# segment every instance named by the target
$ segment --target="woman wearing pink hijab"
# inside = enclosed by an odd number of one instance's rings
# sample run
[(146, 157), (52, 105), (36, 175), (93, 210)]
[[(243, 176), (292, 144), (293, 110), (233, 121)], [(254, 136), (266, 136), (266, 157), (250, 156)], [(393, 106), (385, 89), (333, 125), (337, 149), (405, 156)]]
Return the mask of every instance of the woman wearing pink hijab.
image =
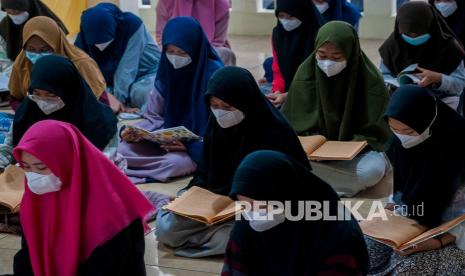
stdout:
[(94, 146), (72, 124), (51, 120), (47, 120), (36, 123), (28, 130), (14, 151), (14, 155), (26, 173), (26, 189), (21, 203), (20, 218), (23, 231), (22, 248), (15, 257), (14, 264), (15, 275), (33, 275), (37, 276), (60, 275), (66, 276), (75, 275), (145, 275), (144, 253), (145, 247), (144, 234), (149, 228), (144, 219), (153, 212), (153, 208), (140, 191)]
[(156, 9), (157, 16), (156, 29), (156, 35), (158, 44), (160, 44), (164, 27), (168, 21), (172, 18), (180, 16), (189, 16), (194, 18), (199, 21), (208, 39), (219, 55), (225, 65), (229, 65), (231, 66), (236, 64), (236, 57), (234, 53), (231, 49), (230, 45), (227, 39), (227, 35), (229, 20), (229, 9), (230, 7), (229, 0), (159, 0)]

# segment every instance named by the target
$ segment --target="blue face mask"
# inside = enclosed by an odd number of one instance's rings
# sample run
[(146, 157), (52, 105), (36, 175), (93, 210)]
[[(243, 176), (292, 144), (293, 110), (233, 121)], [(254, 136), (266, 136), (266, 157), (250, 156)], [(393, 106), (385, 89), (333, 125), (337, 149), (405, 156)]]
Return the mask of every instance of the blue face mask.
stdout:
[(32, 64), (34, 64), (42, 57), (47, 56), (52, 54), (54, 53), (49, 52), (41, 53), (37, 53), (26, 51), (26, 57), (30, 60)]
[(404, 40), (405, 41), (410, 44), (414, 46), (417, 46), (422, 44), (426, 42), (430, 39), (431, 35), (427, 33), (426, 34), (413, 38), (404, 34), (401, 35)]

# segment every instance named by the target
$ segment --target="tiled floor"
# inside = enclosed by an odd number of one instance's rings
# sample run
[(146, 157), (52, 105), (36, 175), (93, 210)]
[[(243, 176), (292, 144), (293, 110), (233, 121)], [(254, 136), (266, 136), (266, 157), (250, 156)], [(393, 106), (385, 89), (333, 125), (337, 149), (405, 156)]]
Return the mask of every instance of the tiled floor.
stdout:
[[(182, 258), (174, 256), (171, 250), (158, 243), (152, 231), (151, 233), (146, 236), (146, 248), (145, 261), (147, 268), (147, 275), (151, 276), (166, 275), (192, 276), (217, 275), (221, 271), (222, 263), (222, 258), (190, 259)], [(265, 36), (259, 37), (233, 36), (230, 40), (238, 58), (238, 65), (249, 69), (257, 79), (263, 75), (261, 64), (266, 56), (270, 56), (271, 52), (270, 43), (270, 37)], [(0, 234), (0, 274), (12, 273), (12, 264), (14, 255), (20, 247), (20, 240), (19, 236)], [(363, 192), (350, 201), (359, 200), (363, 200), (366, 202), (359, 211), (363, 216), (368, 213), (368, 205), (371, 201), (379, 199), (385, 199), (390, 192), (392, 185), (392, 176), (388, 174), (383, 181), (376, 186)], [(189, 179), (181, 179), (168, 184), (158, 184), (140, 185), (139, 187), (144, 190), (151, 190), (170, 195), (175, 195), (176, 191), (185, 186)], [(365, 52), (372, 60), (375, 64), (379, 64), (379, 58), (377, 54), (377, 49), (382, 41), (364, 40), (362, 46)]]

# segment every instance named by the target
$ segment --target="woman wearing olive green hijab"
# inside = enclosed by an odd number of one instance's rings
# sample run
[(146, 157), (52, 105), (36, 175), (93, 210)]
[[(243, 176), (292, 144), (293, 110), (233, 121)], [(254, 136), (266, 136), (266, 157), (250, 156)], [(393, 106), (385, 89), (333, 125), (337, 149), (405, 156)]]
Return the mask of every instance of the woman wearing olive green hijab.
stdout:
[(312, 163), (313, 172), (332, 186), (342, 196), (352, 196), (362, 190), (378, 183), (384, 176), (389, 164), (383, 152), (385, 143), (389, 136), (388, 128), (382, 117), (388, 102), (388, 93), (384, 85), (382, 76), (360, 48), (359, 40), (355, 29), (347, 23), (339, 21), (334, 21), (326, 24), (319, 31), (316, 38), (315, 51), (300, 67), (295, 76), (287, 97), (287, 101), (283, 107), (283, 113), (300, 136), (323, 135), (329, 140), (342, 141), (358, 141), (367, 140), (369, 147), (351, 161), (333, 161)]

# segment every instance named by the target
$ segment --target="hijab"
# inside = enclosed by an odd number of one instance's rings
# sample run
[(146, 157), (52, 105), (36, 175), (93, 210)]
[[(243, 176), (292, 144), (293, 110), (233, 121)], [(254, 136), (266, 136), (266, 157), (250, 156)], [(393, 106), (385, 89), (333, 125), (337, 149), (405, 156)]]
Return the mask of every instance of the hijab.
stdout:
[[(119, 63), (125, 52), (130, 39), (139, 29), (143, 24), (142, 20), (135, 15), (129, 12), (122, 12), (115, 4), (109, 3), (101, 3), (85, 11), (84, 11), (81, 17), (81, 21), (80, 32), (76, 40), (75, 45), (82, 49), (97, 62), (108, 86), (113, 87), (114, 83), (114, 75), (118, 67)], [(105, 43), (113, 40), (109, 46), (104, 51), (100, 51), (95, 45)]]
[[(1, 7), (3, 11), (6, 9), (10, 9), (22, 11), (27, 11), (29, 14), (29, 20), (34, 17), (39, 16), (46, 16), (54, 20), (66, 35), (68, 31), (62, 21), (40, 0), (1, 0)], [(23, 44), (22, 37), (24, 23), (20, 25), (15, 25), (9, 16), (5, 16), (0, 23), (0, 35), (5, 41), (7, 45), (7, 55), (10, 60), (14, 61), (22, 49)]]
[[(457, 10), (452, 14), (447, 17), (443, 17), (444, 19), (448, 25), (452, 30), (460, 41), (462, 45), (465, 45), (465, 20), (463, 20), (465, 17), (465, 0), (454, 0), (457, 4)], [(428, 2), (437, 10), (435, 6), (434, 7), (435, 0), (429, 0)]]
[[(379, 50), (384, 64), (396, 76), (409, 65), (416, 64), (423, 68), (437, 72), (448, 74), (452, 73), (458, 66), (464, 57), (465, 53), (447, 24), (437, 11), (429, 4), (422, 2), (410, 2), (401, 6), (397, 14), (394, 32), (389, 37), (383, 44)], [(404, 41), (399, 32), (399, 26), (407, 33), (413, 32), (420, 34), (430, 33), (431, 37), (428, 41), (421, 45), (417, 46), (413, 46)]]
[[(169, 21), (164, 30), (164, 34), (162, 39), (163, 49), (158, 71), (155, 82), (155, 86), (159, 93), (163, 96), (164, 102), (164, 127), (167, 128), (181, 126), (181, 125), (186, 127), (198, 135), (204, 136), (209, 114), (208, 104), (204, 100), (204, 95), (207, 89), (207, 85), (208, 81), (214, 72), (223, 66), (222, 62), (208, 41), (198, 21), (190, 17), (177, 17)], [(169, 44), (176, 46), (186, 52), (192, 60), (191, 64), (179, 69), (175, 69), (166, 56), (166, 49)]]
[(412, 85), (399, 88), (393, 95), (389, 104), (385, 117), (392, 117), (412, 128), (418, 133), (423, 133), (430, 124), (434, 121), (431, 127), (431, 137), (415, 147), (407, 149), (403, 147), (399, 139), (394, 137), (391, 142), (387, 153), (394, 168), (394, 200), (411, 208), (423, 204), (424, 216), (411, 216), (422, 224), (429, 227), (435, 227), (442, 223), (442, 215), (453, 199), (459, 187), (465, 184), (465, 147), (463, 141), (465, 141), (465, 120), (453, 110), (441, 101), (434, 98), (429, 90)]
[(358, 25), (361, 17), (361, 14), (359, 10), (351, 4), (346, 1), (348, 0), (325, 0), (329, 6), (327, 10), (323, 14), (323, 15), (327, 22), (332, 21), (344, 21), (350, 24), (354, 27)]
[(32, 193), (27, 185), (21, 204), (21, 223), (28, 248), (34, 275), (77, 275), (79, 265), (90, 257), (91, 253), (98, 247), (106, 243), (136, 220), (141, 219), (146, 232), (149, 228), (145, 221), (153, 211), (152, 205), (121, 171), (84, 137), (76, 127), (67, 123), (51, 120), (45, 120), (35, 124), (27, 131), (14, 151), (14, 155), (17, 160), (21, 160), (22, 153), (27, 152), (42, 161), (63, 184), (61, 191), (38, 195)]
[(159, 9), (170, 11), (170, 18), (181, 17), (179, 16), (188, 17), (192, 17), (198, 20), (204, 31), (208, 41), (213, 42), (215, 37), (216, 29), (216, 24), (225, 16), (229, 13), (230, 3), (229, 5), (229, 0), (190, 0), (188, 1), (184, 0), (159, 0), (156, 8)]
[(328, 140), (345, 141), (355, 140), (359, 141), (366, 140), (373, 150), (382, 151), (389, 136), (387, 126), (382, 118), (388, 102), (388, 93), (384, 85), (383, 79), (376, 67), (363, 52), (360, 47), (358, 36), (354, 28), (347, 23), (339, 21), (332, 21), (323, 26), (318, 33), (315, 44), (315, 49), (319, 49), (324, 44), (328, 42), (335, 44), (343, 53), (347, 61), (347, 66), (341, 73), (329, 78), (317, 67), (316, 51), (303, 63), (297, 72), (289, 92), (287, 100), (283, 108), (283, 112), (299, 135), (305, 136), (319, 134), (325, 136)]
[[(347, 256), (353, 257), (359, 272), (367, 273), (368, 267), (368, 256), (363, 236), (356, 220), (354, 218), (347, 220), (328, 221), (322, 220), (308, 221), (304, 219), (297, 221), (286, 220), (282, 223), (268, 230), (261, 232), (254, 231), (246, 220), (236, 221), (231, 233), (231, 239), (243, 252), (252, 264), (248, 266), (250, 275), (316, 275), (325, 268), (328, 259), (333, 256), (341, 258)], [(259, 201), (277, 201), (281, 202), (290, 201), (291, 211), (294, 216), (297, 212), (298, 201), (316, 201), (321, 203), (328, 202), (328, 215), (336, 215), (340, 206), (339, 198), (334, 190), (326, 183), (314, 175), (308, 168), (286, 154), (274, 151), (264, 151), (253, 152), (242, 161), (233, 178), (230, 196), (237, 201), (237, 194)]]
[[(84, 52), (75, 46), (68, 42), (64, 33), (59, 27), (57, 23), (48, 17), (39, 16), (30, 20), (25, 24), (23, 32), (23, 46), (24, 48), (31, 37), (36, 36), (43, 40), (53, 49), (55, 54), (61, 55), (70, 59), (76, 67), (83, 78), (90, 87), (94, 94), (98, 99), (105, 90), (106, 86), (105, 81), (96, 63)], [(21, 99), (26, 96), (30, 83), (32, 68), (32, 64), (26, 56), (25, 50), (22, 50), (15, 62), (12, 71), (9, 84), (10, 94), (17, 99)]]
[(292, 31), (286, 31), (278, 20), (277, 24), (273, 30), (272, 38), (274, 50), (276, 51), (279, 67), (285, 82), (285, 91), (288, 91), (295, 74), (301, 63), (313, 52), (315, 37), (318, 30), (324, 23), (324, 19), (310, 0), (277, 0), (275, 13), (277, 18), (280, 12), (285, 12), (298, 19), (303, 22), (299, 27)]
[(54, 55), (51, 55), (40, 58), (33, 67), (29, 92), (32, 93), (34, 89), (39, 89), (44, 90), (59, 96), (65, 104), (63, 108), (46, 116), (35, 102), (26, 97), (16, 112), (14, 120), (13, 131), (13, 142), (16, 146), (29, 127), (40, 120), (52, 119), (70, 123), (77, 127), (97, 148), (103, 150), (116, 133), (117, 129), (117, 119), (110, 108), (97, 100), (92, 92), (71, 61), (63, 57)]
[(242, 160), (251, 152), (262, 149), (281, 151), (293, 157), (310, 169), (310, 164), (294, 131), (278, 110), (274, 108), (260, 91), (251, 73), (245, 69), (237, 67), (225, 67), (214, 74), (209, 82), (205, 96), (205, 101), (208, 106), (210, 98), (214, 96), (220, 99), (244, 113), (245, 117), (241, 123), (229, 128), (221, 128), (214, 116), (210, 116), (204, 140), (203, 158), (200, 163), (195, 176), (188, 186), (199, 186), (215, 193), (226, 195), (229, 193), (234, 172)]

